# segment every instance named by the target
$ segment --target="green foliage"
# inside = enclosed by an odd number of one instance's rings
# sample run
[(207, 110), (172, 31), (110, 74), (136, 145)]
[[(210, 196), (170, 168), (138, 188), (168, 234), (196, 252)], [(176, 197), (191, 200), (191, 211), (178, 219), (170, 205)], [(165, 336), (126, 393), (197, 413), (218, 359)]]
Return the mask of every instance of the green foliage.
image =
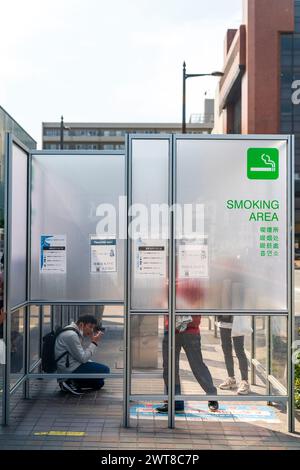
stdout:
[(298, 360), (296, 365), (295, 366), (295, 405), (297, 409), (300, 409), (300, 353), (297, 357)]

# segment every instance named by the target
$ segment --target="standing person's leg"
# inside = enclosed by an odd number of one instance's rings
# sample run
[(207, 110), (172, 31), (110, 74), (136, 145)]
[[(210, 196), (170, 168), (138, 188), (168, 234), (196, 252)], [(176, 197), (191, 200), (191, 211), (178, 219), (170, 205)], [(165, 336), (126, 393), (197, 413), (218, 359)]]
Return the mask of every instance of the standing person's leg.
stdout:
[[(180, 334), (175, 334), (175, 395), (180, 395), (181, 393), (180, 373), (179, 368), (180, 357), (180, 353), (182, 346), (182, 344)], [(178, 411), (183, 411), (184, 409), (184, 401), (182, 400), (176, 400), (175, 403), (175, 410)]]
[[(168, 364), (168, 334), (165, 334), (163, 340), (162, 346), (163, 362), (163, 376), (165, 387), (166, 393), (168, 393), (168, 369), (169, 371)], [(181, 345), (179, 341), (177, 341), (177, 334), (175, 337), (175, 394), (181, 394), (181, 389), (179, 371), (179, 360)], [(175, 402), (175, 409), (178, 411), (184, 409), (184, 402), (179, 400)], [(165, 406), (160, 408), (159, 406), (158, 411), (167, 411), (169, 407)]]
[[(99, 363), (93, 362), (87, 362), (82, 364), (76, 369), (72, 373), (82, 373), (91, 374), (96, 373), (103, 374), (107, 374), (111, 371), (108, 366)], [(94, 379), (75, 379), (75, 384), (82, 388), (91, 388), (97, 390), (101, 389), (104, 384), (104, 378), (96, 378)]]
[(237, 391), (238, 395), (246, 395), (250, 392), (250, 387), (248, 381), (248, 362), (244, 347), (244, 341), (245, 337), (243, 336), (239, 336), (237, 337), (233, 337), (233, 342), (237, 358), (238, 358), (239, 363), (239, 367), (241, 375), (241, 382)]
[(241, 379), (244, 380), (248, 381), (248, 363), (244, 348), (244, 336), (240, 336), (236, 337), (233, 337), (233, 341), (234, 347), (238, 361), (239, 361), (239, 367), (241, 375)]
[(231, 332), (232, 332), (231, 328), (226, 328), (220, 327), (220, 332), (221, 344), (224, 356), (225, 363), (227, 371), (228, 377), (224, 382), (220, 384), (219, 388), (223, 390), (230, 390), (236, 388), (236, 382), (234, 370), (233, 352), (232, 347), (232, 341)]
[(164, 334), (162, 345), (163, 366), (163, 376), (165, 387), (165, 388), (167, 394), (168, 386), (168, 334)]
[(209, 395), (217, 395), (217, 390), (213, 383), (212, 377), (210, 372), (203, 360), (201, 348), (201, 341), (200, 334), (184, 333), (180, 333), (183, 341), (183, 347), (186, 353), (189, 364), (194, 375), (198, 382), (205, 392)]

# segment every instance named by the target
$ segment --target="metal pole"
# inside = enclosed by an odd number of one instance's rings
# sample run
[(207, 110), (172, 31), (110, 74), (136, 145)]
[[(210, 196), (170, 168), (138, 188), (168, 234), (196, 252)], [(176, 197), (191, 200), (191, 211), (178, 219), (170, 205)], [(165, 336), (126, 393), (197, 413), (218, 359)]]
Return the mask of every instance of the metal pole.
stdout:
[(289, 312), (288, 319), (288, 395), (288, 411), (287, 415), (288, 423), (288, 430), (291, 434), (295, 432), (295, 400), (294, 398), (295, 386), (294, 382), (295, 378), (295, 374), (294, 365), (292, 360), (295, 325), (294, 314), (295, 307), (294, 300), (294, 229), (295, 225), (294, 214), (295, 191), (294, 184), (294, 157), (295, 141), (293, 136), (291, 136), (288, 141), (288, 155), (289, 159), (288, 164), (288, 185), (289, 189), (288, 196), (288, 219), (287, 223), (288, 227), (288, 308)]
[(124, 294), (125, 298), (124, 313), (125, 316), (124, 323), (124, 398), (123, 417), (124, 427), (130, 427), (130, 405), (131, 383), (131, 346), (130, 342), (131, 336), (131, 283), (132, 247), (131, 232), (127, 233), (131, 218), (129, 215), (129, 209), (132, 202), (132, 145), (131, 140), (127, 134), (126, 140), (125, 161), (125, 193), (127, 198), (126, 229), (126, 241), (124, 261), (125, 270), (124, 273)]
[(186, 132), (186, 64), (184, 61), (183, 66), (183, 92), (182, 111), (182, 133), (185, 134)]
[(41, 358), (42, 352), (42, 342), (44, 327), (44, 306), (39, 306), (39, 331), (40, 331), (39, 335), (40, 339), (39, 348), (39, 358)]
[[(31, 310), (31, 306), (26, 306), (28, 307), (24, 307), (24, 317), (25, 321), (24, 323), (25, 329), (24, 333), (25, 345), (24, 351), (25, 355), (24, 374), (27, 378), (30, 368), (30, 332), (31, 334), (30, 328)], [(23, 396), (26, 400), (30, 398), (30, 388), (29, 379), (26, 379), (24, 383), (23, 390)]]
[(252, 327), (251, 339), (250, 352), (250, 375), (251, 385), (256, 385), (255, 368), (253, 362), (254, 357), (255, 359), (255, 338), (256, 334), (255, 332), (256, 326), (255, 317), (253, 316), (251, 317)]
[(64, 146), (64, 120), (63, 116), (61, 116), (60, 131), (60, 149), (63, 150)]
[[(168, 396), (168, 427), (172, 429), (175, 428), (175, 403), (174, 399), (175, 395), (175, 366), (175, 319), (176, 297), (176, 292), (175, 288), (176, 282), (176, 241), (175, 237), (176, 231), (176, 216), (174, 211), (170, 211), (169, 222), (169, 291), (168, 296), (169, 300), (168, 343)], [(173, 135), (169, 150), (169, 207), (174, 207), (176, 199), (176, 170), (175, 147), (175, 139)]]
[(11, 202), (12, 180), (11, 171), (12, 173), (12, 138), (11, 134), (7, 134), (6, 137), (5, 160), (5, 232), (4, 255), (4, 309), (6, 312), (6, 320), (4, 323), (4, 337), (6, 346), (5, 355), (4, 379), (2, 401), (2, 425), (9, 425), (10, 411), (10, 370), (11, 330), (11, 312), (10, 303), (11, 299), (10, 292), (11, 287), (9, 281), (10, 271), (11, 247)]
[[(271, 393), (271, 387), (269, 379), (269, 377), (271, 374), (271, 317), (269, 316), (267, 317), (266, 330), (266, 339), (267, 355), (266, 360), (267, 358), (266, 365), (266, 395), (270, 395)], [(273, 403), (269, 401), (267, 403), (269, 406)]]
[[(27, 165), (27, 233), (27, 245), (26, 262), (27, 266), (26, 277), (26, 297), (27, 303), (30, 299), (31, 295), (31, 194), (32, 172), (32, 155), (28, 152)], [(24, 348), (25, 356), (25, 369), (24, 371), (27, 378), (30, 368), (30, 338), (31, 332), (30, 328), (31, 310), (31, 306), (27, 305), (24, 309), (25, 327), (24, 336), (25, 334), (25, 350)], [(23, 388), (23, 395), (26, 399), (30, 398), (30, 384), (29, 380), (25, 380)]]

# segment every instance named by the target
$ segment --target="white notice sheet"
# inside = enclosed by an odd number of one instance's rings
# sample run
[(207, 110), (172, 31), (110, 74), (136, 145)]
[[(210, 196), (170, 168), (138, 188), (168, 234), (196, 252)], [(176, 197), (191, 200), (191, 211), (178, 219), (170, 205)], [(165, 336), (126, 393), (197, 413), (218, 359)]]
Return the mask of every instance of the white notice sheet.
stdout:
[(40, 273), (66, 273), (66, 235), (41, 235), (40, 240)]
[(90, 240), (90, 269), (91, 273), (100, 273), (117, 272), (117, 264), (116, 259), (117, 255), (116, 246), (116, 239), (107, 239), (101, 238), (96, 235), (91, 235)]
[(186, 244), (184, 243), (179, 245), (178, 258), (178, 274), (180, 279), (189, 278), (201, 278), (208, 277), (208, 246), (204, 244)]
[(136, 256), (136, 273), (138, 276), (161, 277), (166, 277), (166, 265), (167, 261), (166, 244), (165, 242), (154, 243), (154, 242), (150, 240), (144, 241), (137, 243)]

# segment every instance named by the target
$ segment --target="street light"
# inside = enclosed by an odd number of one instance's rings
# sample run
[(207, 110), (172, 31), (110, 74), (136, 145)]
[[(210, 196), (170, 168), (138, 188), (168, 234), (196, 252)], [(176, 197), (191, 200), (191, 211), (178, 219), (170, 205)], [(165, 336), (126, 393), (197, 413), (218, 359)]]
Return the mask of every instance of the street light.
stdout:
[(61, 116), (60, 129), (60, 149), (63, 150), (64, 148), (64, 130), (68, 130), (71, 128), (64, 125), (64, 120), (63, 116)]
[(183, 66), (183, 92), (182, 113), (182, 133), (186, 133), (186, 86), (185, 82), (187, 78), (195, 77), (212, 76), (217, 77), (221, 77), (225, 74), (222, 72), (217, 71), (207, 74), (187, 74), (186, 71), (186, 64), (184, 61)]
[(60, 131), (60, 149), (63, 150), (64, 144), (64, 120), (63, 116), (61, 116)]

